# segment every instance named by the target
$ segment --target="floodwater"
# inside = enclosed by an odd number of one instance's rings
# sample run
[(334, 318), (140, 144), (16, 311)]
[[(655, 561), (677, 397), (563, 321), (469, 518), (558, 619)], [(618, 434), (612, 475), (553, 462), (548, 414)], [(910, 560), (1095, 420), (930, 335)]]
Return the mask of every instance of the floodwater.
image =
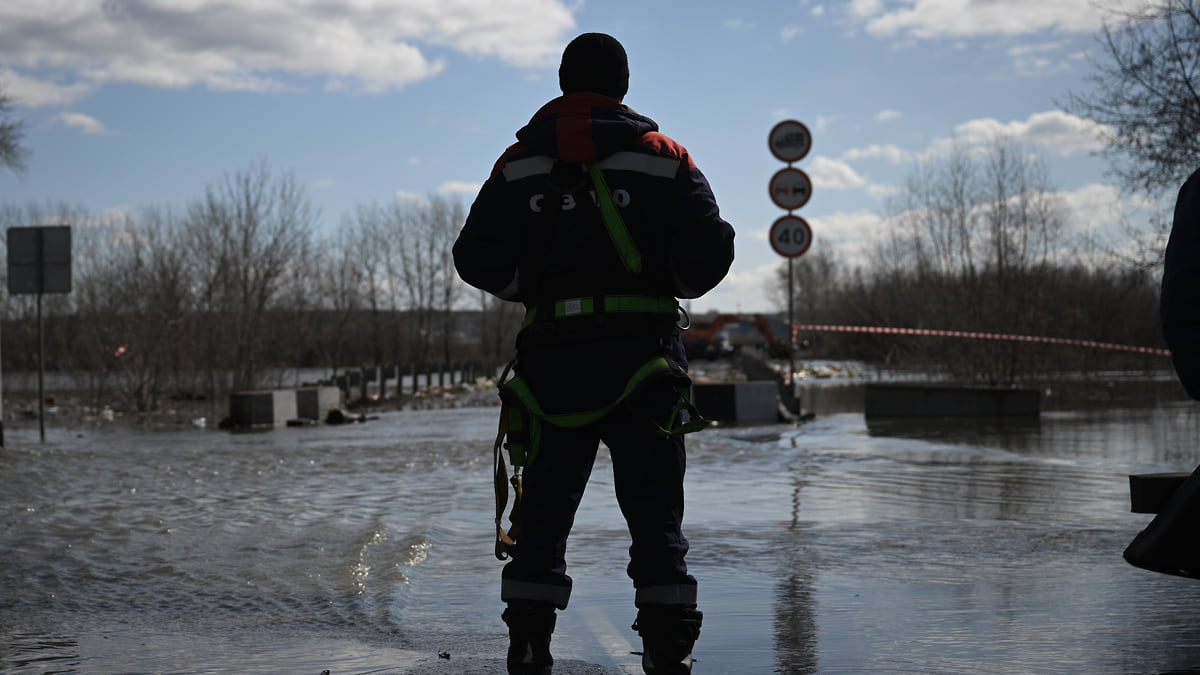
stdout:
[[(1200, 413), (1173, 388), (1165, 398), (1111, 395), (1085, 404), (1048, 405), (1038, 421), (864, 421), (860, 387), (849, 385), (808, 390), (804, 404), (818, 415), (804, 426), (721, 427), (689, 436), (687, 531), (705, 618), (695, 673), (1165, 673), (1200, 669), (1200, 583), (1130, 568), (1120, 552), (1151, 517), (1129, 512), (1128, 474), (1192, 469), (1199, 460)], [(39, 444), (36, 424), (7, 428), (0, 467), (0, 673), (333, 673), (501, 673), (506, 640), (497, 588), (501, 564), (492, 555), (491, 447), (497, 409), (475, 408), (386, 413), (365, 424), (238, 434), (209, 430), (140, 433), (119, 425), (48, 428), (46, 444)], [(567, 553), (576, 590), (551, 643), (563, 673), (639, 673), (631, 587), (625, 575), (627, 536), (615, 504), (608, 455), (601, 453)]]

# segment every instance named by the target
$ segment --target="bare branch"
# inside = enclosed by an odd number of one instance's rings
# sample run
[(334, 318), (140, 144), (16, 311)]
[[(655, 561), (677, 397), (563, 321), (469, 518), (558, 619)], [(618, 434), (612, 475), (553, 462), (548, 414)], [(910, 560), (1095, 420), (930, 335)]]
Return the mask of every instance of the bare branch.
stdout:
[(25, 132), (24, 122), (20, 120), (10, 119), (12, 98), (0, 90), (0, 165), (4, 165), (15, 172), (20, 173), (26, 169), (26, 163), (29, 152), (20, 144)]

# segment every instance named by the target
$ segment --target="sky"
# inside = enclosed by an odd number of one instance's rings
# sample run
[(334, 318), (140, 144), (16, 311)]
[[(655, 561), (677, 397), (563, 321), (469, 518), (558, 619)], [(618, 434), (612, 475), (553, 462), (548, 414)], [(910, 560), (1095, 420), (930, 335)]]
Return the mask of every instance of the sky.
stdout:
[[(632, 75), (625, 104), (654, 120), (689, 152), (711, 184), (725, 218), (736, 228), (736, 260), (725, 282), (691, 305), (695, 311), (757, 312), (782, 310), (769, 289), (785, 260), (768, 245), (768, 228), (786, 212), (769, 200), (768, 182), (785, 164), (770, 154), (767, 139), (774, 125), (789, 118), (806, 124), (813, 136), (811, 153), (793, 165), (810, 175), (814, 196), (796, 212), (814, 231), (811, 252), (826, 247), (848, 261), (860, 261), (881, 232), (889, 198), (900, 190), (917, 160), (1005, 135), (1043, 160), (1076, 231), (1114, 226), (1133, 204), (1108, 173), (1097, 124), (1063, 111), (1068, 94), (1089, 92), (1104, 22), (1114, 20), (1092, 0), (757, 0), (750, 2), (628, 0), (7, 0), (0, 4), (0, 88), (14, 99), (13, 116), (25, 122), (26, 172), (0, 171), (0, 202), (80, 205), (95, 213), (135, 213), (148, 207), (183, 208), (227, 176), (264, 161), (276, 175), (291, 173), (320, 212), (319, 233), (332, 235), (359, 206), (442, 193), (469, 205), (499, 155), (540, 106), (558, 95), (557, 68), (563, 46), (581, 32), (609, 32), (626, 46)], [(1102, 0), (1106, 7), (1117, 8), (1134, 0)]]

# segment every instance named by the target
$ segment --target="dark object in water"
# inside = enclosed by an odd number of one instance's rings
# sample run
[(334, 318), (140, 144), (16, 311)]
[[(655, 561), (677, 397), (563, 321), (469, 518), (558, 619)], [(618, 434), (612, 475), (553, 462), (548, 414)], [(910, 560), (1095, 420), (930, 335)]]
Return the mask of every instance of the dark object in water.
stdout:
[(361, 422), (366, 421), (367, 417), (365, 414), (355, 414), (340, 408), (335, 408), (330, 410), (326, 417), (326, 424), (334, 425)]
[(1124, 551), (1124, 559), (1134, 566), (1162, 573), (1185, 577), (1200, 578), (1200, 496), (1200, 467), (1198, 467), (1176, 490), (1148, 526), (1136, 536)]

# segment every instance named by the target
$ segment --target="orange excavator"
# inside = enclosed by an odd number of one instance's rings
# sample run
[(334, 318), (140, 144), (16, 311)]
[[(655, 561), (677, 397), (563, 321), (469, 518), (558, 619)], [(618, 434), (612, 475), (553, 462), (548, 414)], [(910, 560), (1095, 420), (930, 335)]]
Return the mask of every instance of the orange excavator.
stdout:
[(693, 318), (690, 327), (682, 336), (689, 359), (700, 358), (714, 359), (735, 354), (743, 347), (761, 347), (769, 356), (777, 358), (786, 357), (789, 352), (789, 337), (786, 322), (781, 319), (772, 320), (763, 314), (719, 314), (712, 318), (701, 319)]

